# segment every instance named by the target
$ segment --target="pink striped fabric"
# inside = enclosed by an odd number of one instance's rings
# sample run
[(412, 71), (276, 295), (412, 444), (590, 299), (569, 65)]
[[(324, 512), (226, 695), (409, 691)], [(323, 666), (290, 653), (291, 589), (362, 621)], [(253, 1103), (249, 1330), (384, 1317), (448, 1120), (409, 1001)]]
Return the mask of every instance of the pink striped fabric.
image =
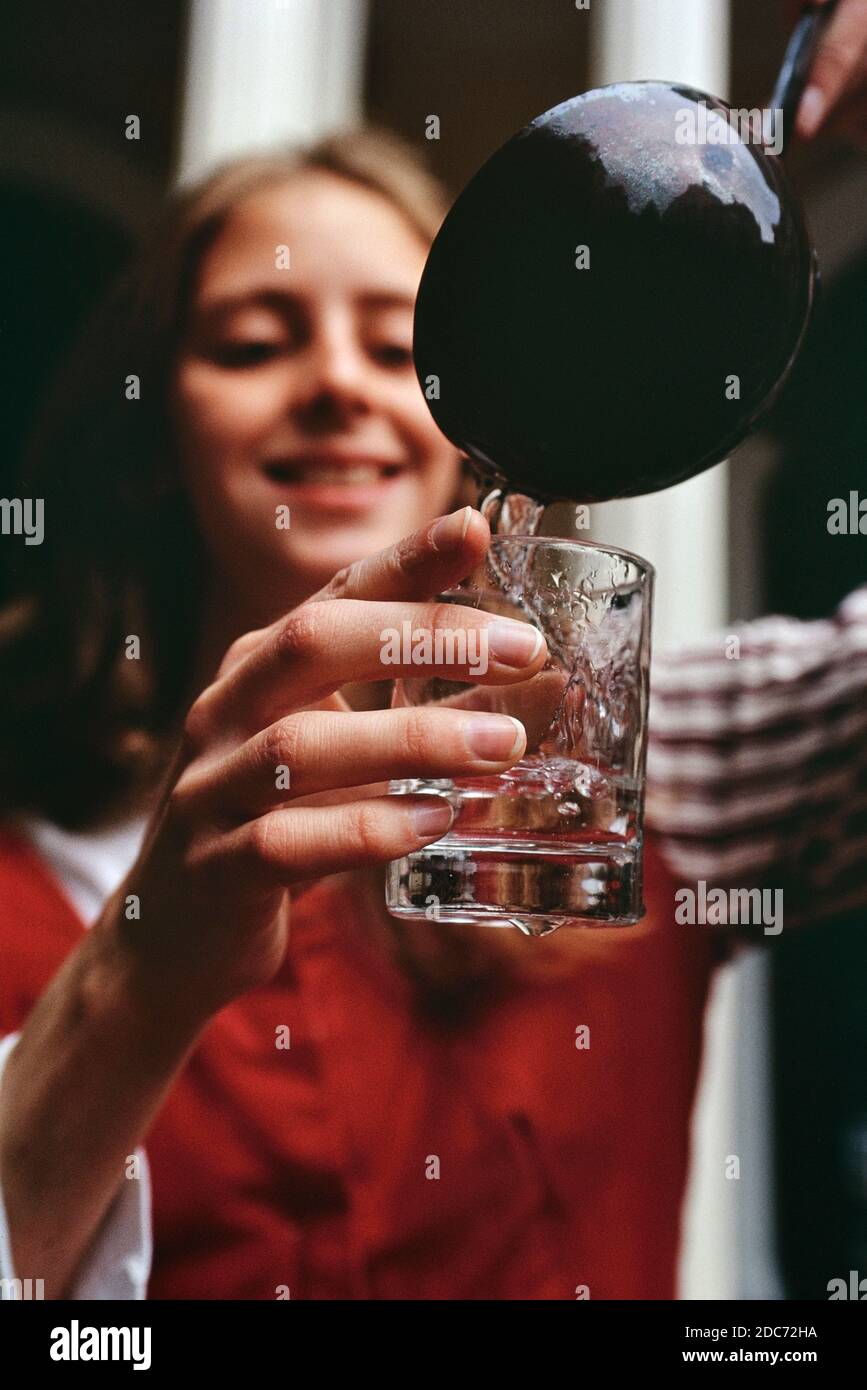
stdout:
[(646, 824), (655, 831), (668, 867), (686, 884), (702, 879), (717, 886), (784, 888), (787, 922), (816, 920), (867, 904), (867, 589), (866, 585), (851, 593), (829, 620), (805, 622), (783, 617), (767, 617), (661, 654), (652, 664)]

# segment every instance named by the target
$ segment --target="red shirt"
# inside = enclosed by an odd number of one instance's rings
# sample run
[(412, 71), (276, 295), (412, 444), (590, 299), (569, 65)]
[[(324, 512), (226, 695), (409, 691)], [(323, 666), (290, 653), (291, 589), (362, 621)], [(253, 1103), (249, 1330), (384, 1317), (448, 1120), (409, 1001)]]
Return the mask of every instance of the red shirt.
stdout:
[[(278, 978), (225, 1007), (206, 1030), (145, 1139), (153, 1184), (155, 1255), (150, 1298), (275, 1299), (284, 1285), (293, 1299), (574, 1299), (580, 1285), (594, 1298), (672, 1299), (688, 1150), (688, 1126), (699, 1064), (703, 1014), (714, 953), (711, 932), (674, 924), (674, 885), (650, 845), (645, 870), (646, 919), (636, 928), (581, 931), (570, 978), (513, 987), (456, 1035), (419, 1022), (411, 1010), (409, 984), (373, 938), (362, 901), (343, 877), (320, 881), (294, 904), (290, 948)], [(15, 1030), (85, 929), (33, 848), (7, 830), (0, 832), (0, 1034)], [(575, 1047), (580, 1025), (589, 1027), (589, 1048)], [(275, 1044), (289, 1028), (289, 1049)]]

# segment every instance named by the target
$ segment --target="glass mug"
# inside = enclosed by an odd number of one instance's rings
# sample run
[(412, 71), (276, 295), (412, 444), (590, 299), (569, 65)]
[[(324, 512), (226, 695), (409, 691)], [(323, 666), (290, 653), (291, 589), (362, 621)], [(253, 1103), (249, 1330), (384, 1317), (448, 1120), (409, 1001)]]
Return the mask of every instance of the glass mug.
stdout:
[(641, 920), (643, 819), (653, 567), (629, 552), (587, 543), (536, 536), (496, 535), (480, 568), (438, 599), (534, 624), (545, 636), (550, 656), (543, 669), (528, 681), (501, 687), (452, 682), (421, 673), (395, 682), (394, 706), (441, 703), (513, 715), (521, 720), (527, 732), (527, 750), (520, 762), (503, 774), (456, 779), (404, 779), (390, 783), (391, 794), (433, 793), (446, 797), (457, 810), (449, 832), (441, 839), (388, 865), (385, 902), (392, 916), (513, 927), (536, 937), (560, 927), (629, 926)]

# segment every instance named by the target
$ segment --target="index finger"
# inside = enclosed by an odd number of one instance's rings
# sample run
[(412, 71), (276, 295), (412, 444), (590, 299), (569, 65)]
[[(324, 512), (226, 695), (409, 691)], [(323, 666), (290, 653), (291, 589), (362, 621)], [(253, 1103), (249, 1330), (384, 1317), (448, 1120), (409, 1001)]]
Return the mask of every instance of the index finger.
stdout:
[(338, 598), (369, 600), (424, 600), (448, 589), (472, 571), (486, 554), (490, 543), (490, 527), (479, 511), (467, 506), (455, 512), (439, 518), (386, 549), (359, 560), (342, 570), (308, 602)]
[(808, 140), (815, 135), (844, 96), (852, 80), (862, 68), (867, 47), (867, 0), (841, 0), (838, 10), (829, 23), (810, 73), (809, 82), (800, 104), (797, 119), (797, 133)]
[[(519, 720), (526, 733), (528, 753), (536, 753), (551, 729), (569, 684), (569, 673), (561, 669), (551, 669), (547, 666), (519, 684), (491, 686), (477, 684), (451, 693), (440, 699), (423, 701), (426, 706), (457, 708), (508, 715)], [(413, 684), (411, 679), (397, 689), (395, 698), (398, 703), (414, 703), (408, 696), (407, 691)], [(577, 706), (581, 703), (581, 690), (575, 689), (574, 697)]]

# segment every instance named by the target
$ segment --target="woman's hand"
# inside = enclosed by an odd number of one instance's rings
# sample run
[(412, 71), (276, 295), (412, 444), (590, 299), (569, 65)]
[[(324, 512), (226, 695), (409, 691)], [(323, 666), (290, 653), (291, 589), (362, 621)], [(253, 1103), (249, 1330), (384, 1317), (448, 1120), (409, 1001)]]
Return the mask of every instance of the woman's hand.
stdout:
[[(487, 672), (477, 676), (465, 666), (431, 666), (424, 674), (501, 686), (526, 680), (542, 668), (548, 652), (532, 625), (430, 600), (431, 595), (451, 587), (479, 564), (490, 542), (489, 528), (480, 514), (468, 508), (339, 573), (324, 590), (266, 629), (246, 634), (231, 646), (215, 679), (189, 710), (179, 764), (136, 864), (107, 911), (136, 968), (196, 1011), (208, 1013), (275, 974), (285, 954), (290, 922), (290, 889), (304, 880), (400, 857), (446, 834), (453, 813), (444, 798), (371, 796), (371, 785), (402, 777), (448, 778), (504, 771), (521, 757), (527, 744), (523, 726), (510, 716), (446, 707), (353, 712), (336, 692), (348, 683), (420, 674), (417, 666), (383, 665), (383, 635), (387, 629), (484, 629)], [(131, 893), (138, 897), (140, 917), (128, 921), (125, 906)], [(332, 793), (334, 805), (310, 804)]]
[[(451, 810), (440, 797), (382, 797), (375, 784), (406, 775), (445, 777), (506, 769), (522, 755), (526, 737), (520, 723), (493, 711), (452, 707), (353, 712), (337, 694), (343, 684), (418, 673), (418, 667), (383, 666), (381, 633), (408, 620), (413, 628), (486, 629), (488, 672), (431, 667), (428, 673), (506, 689), (537, 673), (546, 661), (546, 648), (531, 625), (429, 600), (475, 569), (490, 544), (487, 522), (469, 508), (338, 574), (325, 590), (267, 629), (246, 634), (231, 646), (214, 681), (189, 710), (183, 744), (136, 863), (101, 915), (58, 971), (32, 1011), (7, 1062), (0, 1097), (0, 1168), (17, 1277), (43, 1278), (49, 1299), (67, 1291), (116, 1193), (129, 1155), (145, 1134), (183, 1064), (216, 1010), (246, 989), (272, 978), (283, 960), (288, 940), (291, 890), (303, 880), (403, 855), (442, 836), (451, 820)], [(324, 796), (338, 798), (335, 805), (310, 804)]]
[[(867, 0), (839, 0), (839, 5), (824, 34), (798, 112), (796, 130), (800, 138), (809, 139), (824, 131), (841, 135), (860, 144), (867, 142)], [(803, 10), (803, 0), (790, 0), (789, 9), (793, 22)]]

